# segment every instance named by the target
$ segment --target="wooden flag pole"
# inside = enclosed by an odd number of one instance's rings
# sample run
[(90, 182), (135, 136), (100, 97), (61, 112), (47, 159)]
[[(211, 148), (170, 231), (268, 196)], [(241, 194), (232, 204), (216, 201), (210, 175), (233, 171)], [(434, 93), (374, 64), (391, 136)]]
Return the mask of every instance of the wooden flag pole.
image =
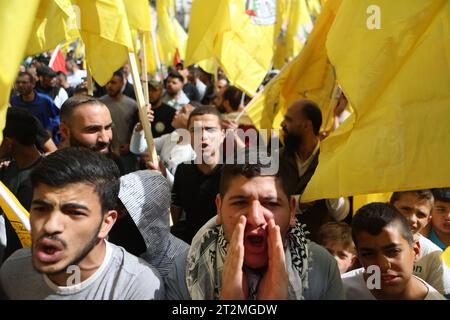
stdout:
[(145, 36), (143, 32), (140, 32), (139, 35), (141, 46), (140, 54), (142, 75), (141, 76), (141, 80), (143, 88), (143, 92), (145, 101), (148, 105), (149, 101), (148, 78), (147, 72), (146, 53), (146, 45)]
[(137, 100), (140, 122), (143, 128), (148, 148), (147, 147), (147, 152), (150, 158), (150, 160), (156, 168), (159, 168), (157, 155), (152, 135), (150, 122), (147, 117), (147, 110), (142, 87), (140, 80), (137, 64), (135, 56), (133, 52), (128, 52), (129, 59), (134, 86), (135, 93)]
[(88, 94), (89, 96), (93, 96), (93, 80), (92, 75), (90, 71), (89, 65), (87, 63), (87, 80), (86, 78), (87, 84)]
[(339, 99), (339, 98), (341, 91), (337, 83), (336, 83), (331, 94), (331, 96), (329, 100), (327, 111), (326, 122), (325, 120), (324, 130), (327, 130), (330, 119), (336, 105), (336, 100)]

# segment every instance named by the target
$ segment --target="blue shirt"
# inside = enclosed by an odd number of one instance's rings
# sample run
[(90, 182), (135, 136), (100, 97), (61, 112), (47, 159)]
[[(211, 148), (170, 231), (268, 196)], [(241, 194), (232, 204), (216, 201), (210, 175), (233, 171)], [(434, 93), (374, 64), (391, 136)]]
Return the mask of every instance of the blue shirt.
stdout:
[(430, 240), (444, 251), (447, 247), (438, 237), (435, 232), (433, 228), (432, 228), (430, 233), (429, 236), (429, 240)]
[(53, 102), (49, 96), (34, 91), (35, 97), (33, 101), (29, 102), (24, 101), (20, 95), (10, 97), (10, 102), (11, 106), (25, 109), (32, 113), (36, 118), (38, 118), (44, 127), (52, 132), (55, 126), (59, 126), (59, 110)]
[(34, 100), (30, 102), (27, 102), (23, 100), (21, 95), (13, 96), (10, 98), (10, 102), (11, 106), (21, 108), (26, 110), (30, 112), (41, 122), (43, 126), (51, 132), (55, 144), (58, 144), (60, 140), (59, 126), (60, 120), (59, 114), (59, 110), (52, 100), (48, 95), (40, 93), (34, 90), (35, 96)]

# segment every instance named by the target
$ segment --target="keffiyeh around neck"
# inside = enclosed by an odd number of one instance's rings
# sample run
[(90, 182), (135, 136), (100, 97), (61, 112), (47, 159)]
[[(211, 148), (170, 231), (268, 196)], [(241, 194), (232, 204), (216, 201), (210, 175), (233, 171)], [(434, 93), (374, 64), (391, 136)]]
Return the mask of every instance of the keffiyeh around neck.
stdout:
[[(224, 236), (222, 225), (216, 225), (216, 218), (214, 217), (207, 222), (199, 231), (193, 239), (187, 258), (186, 279), (188, 290), (193, 300), (217, 300), (220, 298), (221, 286), (221, 278), (226, 252), (227, 242)], [(294, 227), (290, 228), (287, 235), (287, 247), (285, 251), (286, 262), (289, 280), (289, 299), (294, 300), (298, 300), (303, 299), (303, 289), (308, 287), (308, 258), (307, 241), (302, 227), (297, 223)], [(254, 299), (256, 295), (256, 290), (249, 289), (249, 299)], [(253, 281), (257, 286), (258, 281)], [(254, 273), (251, 277), (255, 277)]]

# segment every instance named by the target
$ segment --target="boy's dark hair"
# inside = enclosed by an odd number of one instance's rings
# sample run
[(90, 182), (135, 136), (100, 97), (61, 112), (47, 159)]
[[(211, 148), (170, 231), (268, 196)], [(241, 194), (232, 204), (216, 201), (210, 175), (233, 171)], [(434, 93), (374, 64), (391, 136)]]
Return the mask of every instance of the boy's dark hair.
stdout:
[(68, 99), (62, 104), (60, 112), (60, 118), (62, 122), (68, 122), (70, 119), (74, 111), (79, 107), (86, 104), (102, 105), (103, 106), (104, 104), (96, 98), (89, 96), (73, 96)]
[(21, 71), (20, 73), (19, 71), (17, 78), (20, 77), (27, 76), (31, 84), (35, 83), (35, 80), (31, 73), (30, 73), (27, 71)]
[(103, 213), (116, 208), (119, 191), (120, 181), (119, 182), (120, 173), (118, 168), (114, 161), (99, 153), (93, 151), (87, 148), (79, 147), (73, 148), (71, 147), (58, 150), (44, 158), (31, 172), (30, 177), (33, 189), (35, 189), (38, 185), (43, 184), (53, 187), (62, 187), (76, 183), (85, 183), (94, 186), (95, 191), (99, 197)]
[(205, 115), (209, 114), (214, 115), (218, 117), (219, 124), (222, 129), (222, 116), (220, 112), (215, 107), (207, 105), (205, 105), (201, 106), (195, 107), (189, 116), (187, 124), (189, 129), (192, 117), (197, 116)]
[(381, 233), (383, 228), (396, 223), (400, 226), (399, 231), (402, 237), (407, 241), (409, 245), (413, 245), (413, 235), (406, 219), (393, 205), (384, 203), (370, 203), (360, 208), (356, 213), (352, 221), (352, 237), (357, 249), (358, 248), (357, 237), (358, 234), (364, 231), (373, 236), (375, 236)]
[(432, 192), (435, 200), (446, 202), (450, 202), (450, 188), (434, 188), (436, 189), (432, 189)]
[(313, 131), (315, 135), (319, 135), (321, 124), (322, 126), (322, 114), (318, 106), (315, 102), (308, 100), (303, 100), (302, 103), (302, 107), (301, 111), (306, 118), (312, 122), (313, 127)]
[(22, 145), (27, 146), (31, 146), (36, 143), (36, 139), (38, 132), (38, 128), (37, 119), (29, 112), (23, 109), (12, 107), (7, 110), (6, 122), (5, 127), (3, 131), (3, 136), (6, 138), (11, 138), (15, 140)]
[(415, 195), (421, 200), (425, 199), (431, 201), (433, 204), (434, 200), (433, 193), (428, 189), (423, 189), (419, 190), (403, 191), (395, 192), (393, 193), (390, 199), (390, 204), (393, 204), (398, 201), (401, 197), (402, 196), (407, 193), (411, 193)]
[(40, 76), (44, 76), (52, 78), (56, 77), (56, 75), (57, 75), (55, 71), (49, 67), (44, 65), (44, 66), (39, 67), (37, 70), (37, 75)]
[(175, 72), (170, 72), (167, 77), (166, 79), (168, 80), (170, 78), (175, 78), (179, 80), (183, 83), (184, 81), (184, 77), (178, 72), (173, 71)]
[[(266, 168), (270, 168), (273, 161), (280, 161), (279, 168), (273, 176), (281, 185), (284, 192), (289, 200), (290, 196), (289, 188), (287, 182), (289, 178), (286, 171), (281, 159), (275, 159), (275, 155), (263, 155), (266, 157), (270, 156), (271, 160), (268, 164), (261, 162), (261, 154), (249, 150), (246, 148), (242, 151), (235, 153), (234, 158), (231, 164), (227, 162), (221, 167), (221, 175), (219, 185), (219, 194), (221, 199), (223, 199), (233, 179), (242, 176), (248, 178), (252, 178), (262, 176), (271, 176), (269, 175), (265, 175), (261, 172)], [(252, 163), (250, 163), (249, 159), (253, 159)], [(276, 157), (280, 156), (277, 152)]]
[(113, 77), (116, 76), (117, 76), (123, 80), (124, 78), (124, 73), (122, 68), (118, 70), (113, 73)]
[(329, 222), (324, 224), (319, 228), (318, 235), (318, 243), (323, 246), (327, 242), (341, 243), (344, 249), (353, 253), (356, 253), (356, 249), (352, 237), (352, 232), (351, 227), (347, 223), (343, 222)]
[(223, 100), (225, 100), (229, 101), (230, 105), (231, 108), (235, 111), (237, 111), (241, 103), (242, 95), (243, 94), (241, 90), (234, 86), (228, 86), (225, 90), (223, 94)]

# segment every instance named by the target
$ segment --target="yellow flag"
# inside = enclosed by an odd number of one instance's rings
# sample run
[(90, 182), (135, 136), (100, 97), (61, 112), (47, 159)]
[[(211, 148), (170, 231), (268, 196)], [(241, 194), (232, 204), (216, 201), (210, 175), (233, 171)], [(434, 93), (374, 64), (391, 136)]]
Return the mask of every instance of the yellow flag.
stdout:
[(177, 48), (181, 58), (184, 60), (186, 48), (186, 41), (187, 37), (186, 33), (175, 18), (173, 0), (159, 0), (156, 5), (157, 7), (157, 20), (158, 24), (157, 29), (157, 33), (160, 40), (163, 55), (161, 58), (162, 62), (167, 66), (173, 65), (173, 63)]
[(124, 4), (122, 0), (72, 0), (74, 4), (78, 7), (80, 15), (80, 33), (85, 46), (86, 56), (93, 78), (101, 85), (106, 84), (111, 78), (113, 73), (126, 63), (128, 59), (128, 50), (133, 51), (133, 44)]
[(30, 225), (29, 218), (29, 214), (25, 208), (21, 204), (17, 199), (5, 185), (0, 181), (0, 206), (11, 224), (17, 235), (23, 247), (30, 247), (31, 245)]
[(442, 254), (441, 257), (449, 269), (450, 267), (450, 247), (447, 247)]
[(25, 55), (32, 55), (53, 49), (65, 39), (69, 41), (73, 40), (79, 36), (76, 21), (76, 11), (74, 11), (70, 0), (40, 0), (39, 7), (33, 25), (33, 31), (30, 37)]
[(2, 140), (2, 134), (5, 123), (7, 106), (11, 89), (18, 72), (20, 63), (24, 56), (29, 37), (31, 33), (34, 19), (39, 5), (39, 1), (29, 1), (25, 7), (22, 2), (14, 0), (2, 0), (0, 3), (0, 12), (2, 12), (2, 17), (0, 20), (0, 32), (1, 36), (0, 41), (0, 129), (0, 143)]
[(149, 4), (147, 0), (123, 0), (125, 7), (130, 28), (141, 31), (151, 31), (151, 22), (150, 9)]
[(191, 9), (186, 52), (185, 64), (189, 66), (193, 64), (198, 63), (204, 60), (212, 59), (214, 56), (214, 45), (215, 39), (221, 25), (221, 21), (220, 21), (222, 13), (220, 9), (224, 2), (223, 0), (214, 1), (206, 0), (198, 0), (193, 1)]
[(186, 60), (187, 65), (200, 62), (214, 57), (224, 71), (230, 82), (248, 94), (253, 96), (270, 68), (273, 56), (275, 40), (281, 23), (280, 10), (276, 0), (266, 1), (259, 1), (223, 0), (217, 1), (199, 0), (193, 2), (191, 13)]
[(322, 142), (318, 166), (304, 193), (302, 201), (352, 195), (450, 186), (450, 167), (447, 162), (450, 157), (450, 127), (447, 122), (450, 117), (450, 70), (449, 66), (450, 56), (450, 2), (446, 0), (405, 0), (387, 1), (348, 0), (343, 2), (328, 37), (327, 48), (330, 60), (336, 68), (338, 79), (346, 96), (354, 109), (354, 113), (331, 135)]
[(353, 214), (355, 214), (358, 209), (367, 204), (374, 202), (381, 202), (385, 203), (389, 202), (390, 199), (392, 195), (392, 192), (389, 192), (385, 193), (378, 193), (362, 195), (355, 195), (353, 198)]
[(318, 104), (322, 111), (323, 118), (325, 119), (335, 83), (335, 81), (333, 69), (328, 60), (325, 49), (326, 38), (329, 30), (333, 22), (338, 8), (341, 2), (340, 0), (329, 0), (315, 24), (308, 41), (303, 49), (298, 56), (287, 65), (264, 89), (261, 93), (250, 102), (245, 111), (251, 119), (257, 129), (279, 129), (282, 119), (288, 108), (295, 100), (307, 98), (314, 101)]
[(296, 0), (292, 1), (286, 0), (282, 2), (283, 22), (277, 39), (273, 65), (275, 69), (280, 69), (288, 62), (298, 54), (303, 47), (313, 26), (306, 0)]

